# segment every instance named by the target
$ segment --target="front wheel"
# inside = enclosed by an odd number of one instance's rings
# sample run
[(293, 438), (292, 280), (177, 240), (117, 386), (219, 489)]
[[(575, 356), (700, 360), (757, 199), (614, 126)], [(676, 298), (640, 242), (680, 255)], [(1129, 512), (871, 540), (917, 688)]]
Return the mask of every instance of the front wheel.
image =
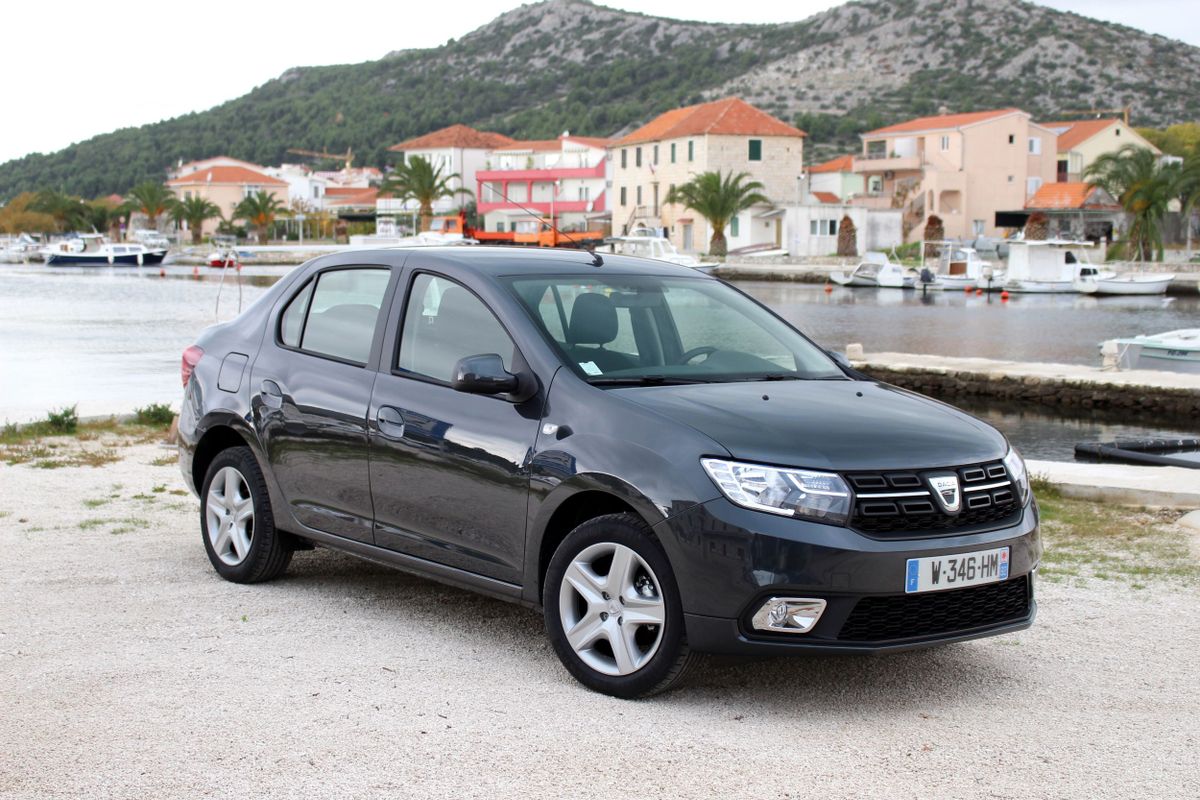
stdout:
[(666, 555), (640, 518), (628, 513), (603, 516), (583, 523), (567, 536), (553, 555), (547, 571), (543, 602), (547, 631), (560, 660), (577, 680), (596, 691), (624, 698), (636, 698), (665, 691), (683, 678), (699, 657), (688, 649), (683, 632), (683, 615), (678, 589)]
[(203, 542), (211, 563), (221, 577), (236, 583), (255, 583), (272, 579), (283, 573), (290, 562), (293, 552), (276, 529), (264, 477), (251, 450), (246, 447), (236, 447), (220, 452), (209, 466), (203, 483), (200, 514)]

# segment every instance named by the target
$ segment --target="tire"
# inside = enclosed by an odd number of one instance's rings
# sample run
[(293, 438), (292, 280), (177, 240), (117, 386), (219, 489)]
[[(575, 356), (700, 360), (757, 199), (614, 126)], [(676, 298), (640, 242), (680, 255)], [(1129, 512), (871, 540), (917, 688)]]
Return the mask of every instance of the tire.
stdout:
[[(245, 446), (226, 449), (218, 454), (209, 466), (203, 482), (200, 511), (201, 533), (205, 549), (214, 568), (221, 577), (231, 582), (247, 584), (267, 581), (282, 575), (290, 562), (294, 551), (286, 545), (285, 534), (276, 530), (268, 493), (263, 474), (251, 450)], [(213, 512), (210, 518), (210, 504)]]
[[(579, 682), (598, 692), (630, 700), (663, 692), (680, 682), (701, 658), (687, 647), (679, 590), (665, 552), (642, 520), (632, 513), (606, 515), (582, 523), (563, 540), (549, 562), (543, 594), (543, 609), (548, 636), (563, 665)], [(614, 564), (623, 575), (613, 575)]]

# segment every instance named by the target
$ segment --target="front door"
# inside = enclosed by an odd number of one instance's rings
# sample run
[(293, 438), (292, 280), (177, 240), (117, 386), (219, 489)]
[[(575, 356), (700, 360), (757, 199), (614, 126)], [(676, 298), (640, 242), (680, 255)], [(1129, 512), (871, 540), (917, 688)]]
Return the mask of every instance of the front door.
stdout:
[(366, 542), (372, 541), (372, 507), (368, 481), (367, 412), (376, 372), (368, 366), (391, 273), (387, 268), (335, 268), (318, 273), (291, 297), (263, 345), (253, 367), (251, 388), (255, 423), (273, 473), (291, 513), (302, 526)]
[(459, 393), (449, 384), (456, 361), (466, 356), (496, 353), (510, 372), (523, 363), (510, 337), (484, 303), (461, 284), (427, 273), (415, 274), (401, 324), (399, 349), (392, 364), (381, 369), (371, 400), (371, 481), (375, 513), (376, 545), (515, 584), (521, 580), (524, 554), (530, 457), (538, 429), (541, 406), (540, 396), (519, 405), (498, 397)]

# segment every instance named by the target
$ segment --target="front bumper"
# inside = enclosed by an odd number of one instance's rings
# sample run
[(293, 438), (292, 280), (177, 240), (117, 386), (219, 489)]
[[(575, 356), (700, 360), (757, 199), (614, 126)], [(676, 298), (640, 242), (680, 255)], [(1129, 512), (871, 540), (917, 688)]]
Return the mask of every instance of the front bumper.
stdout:
[[(985, 532), (906, 538), (876, 538), (848, 529), (744, 510), (721, 497), (696, 506), (659, 524), (656, 529), (670, 550), (682, 598), (689, 646), (701, 652), (772, 655), (800, 652), (868, 653), (901, 650), (1004, 633), (1029, 627), (1035, 617), (1034, 574), (1042, 553), (1036, 503), (1027, 506), (1016, 524)], [(1010, 577), (1004, 582), (938, 592), (906, 595), (904, 589), (905, 564), (909, 558), (968, 552), (1002, 546), (1010, 547)], [(808, 633), (768, 633), (755, 630), (749, 622), (755, 610), (772, 595), (826, 599), (827, 608), (815, 627)]]

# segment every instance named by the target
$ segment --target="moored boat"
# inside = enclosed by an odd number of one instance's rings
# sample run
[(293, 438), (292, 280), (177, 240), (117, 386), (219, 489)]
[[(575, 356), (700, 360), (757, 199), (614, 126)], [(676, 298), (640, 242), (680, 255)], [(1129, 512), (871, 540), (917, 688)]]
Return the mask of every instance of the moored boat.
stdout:
[(1159, 334), (1112, 340), (1117, 349), (1117, 363), (1120, 369), (1156, 369), (1200, 374), (1200, 328), (1175, 330)]
[(140, 243), (108, 243), (101, 234), (81, 234), (54, 243), (43, 248), (40, 252), (48, 265), (103, 266), (120, 265), (133, 266), (160, 264), (168, 253), (166, 248), (151, 249)]
[(679, 252), (670, 240), (657, 234), (647, 228), (636, 228), (627, 235), (610, 237), (604, 240), (612, 253), (647, 258), (689, 267), (706, 273), (719, 266), (719, 262), (703, 262), (692, 256)]
[(1018, 240), (1010, 243), (1008, 270), (1004, 287), (1007, 291), (1017, 293), (1073, 293), (1078, 291), (1076, 283), (1082, 279), (1100, 280), (1115, 277), (1115, 272), (1103, 271), (1092, 265), (1090, 255), (1098, 249), (1092, 243), (1066, 240)]
[[(988, 290), (1002, 287), (1005, 281), (1005, 271), (995, 269), (991, 263), (983, 259), (975, 248), (950, 241), (924, 241), (921, 248), (923, 267), (933, 267), (939, 280), (946, 289), (963, 291), (978, 288)], [(938, 251), (936, 266), (926, 264), (925, 255), (932, 248)]]
[(1076, 290), (1083, 294), (1106, 295), (1158, 295), (1165, 294), (1175, 275), (1168, 273), (1129, 272), (1109, 277), (1082, 276), (1075, 283)]

